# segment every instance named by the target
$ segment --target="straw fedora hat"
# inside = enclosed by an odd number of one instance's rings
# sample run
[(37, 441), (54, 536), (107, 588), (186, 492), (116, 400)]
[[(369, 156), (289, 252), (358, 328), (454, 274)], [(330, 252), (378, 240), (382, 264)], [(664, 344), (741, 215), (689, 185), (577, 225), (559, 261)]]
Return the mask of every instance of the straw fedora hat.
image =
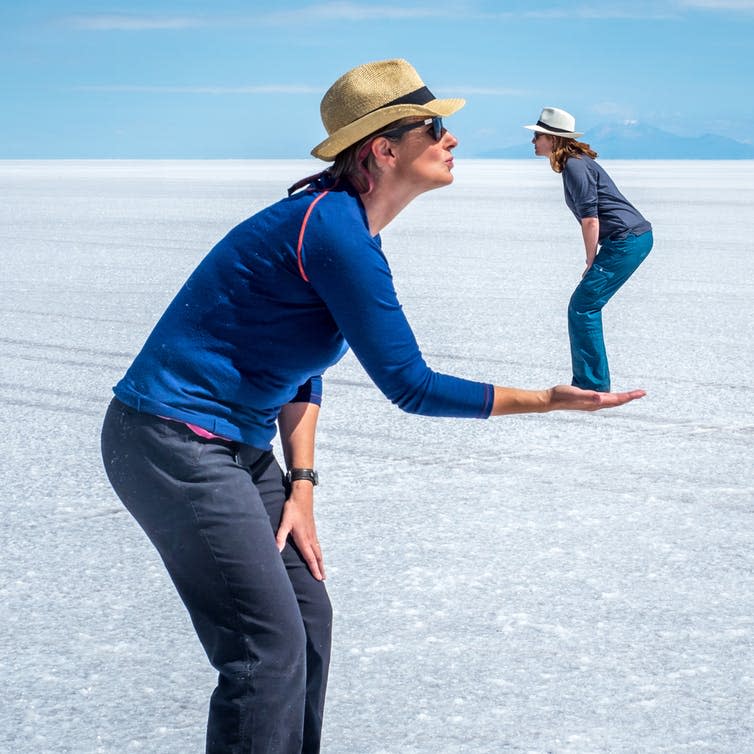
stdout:
[(562, 109), (551, 107), (545, 107), (541, 113), (538, 122), (533, 125), (527, 125), (523, 127), (534, 131), (564, 138), (575, 138), (583, 135), (583, 133), (575, 131), (575, 117)]
[(465, 105), (465, 99), (436, 99), (410, 64), (401, 58), (369, 63), (354, 68), (343, 75), (325, 93), (320, 105), (321, 119), (329, 136), (311, 150), (311, 155), (330, 162), (343, 150), (391, 123), (409, 116), (449, 116)]

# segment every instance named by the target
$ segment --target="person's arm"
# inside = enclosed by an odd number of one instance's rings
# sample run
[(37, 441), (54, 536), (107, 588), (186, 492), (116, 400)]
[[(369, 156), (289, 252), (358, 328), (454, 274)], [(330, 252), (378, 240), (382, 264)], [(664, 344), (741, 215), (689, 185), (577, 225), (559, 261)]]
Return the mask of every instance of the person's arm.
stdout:
[(646, 394), (644, 390), (635, 390), (619, 393), (606, 393), (588, 390), (568, 385), (560, 385), (544, 390), (526, 390), (512, 387), (494, 386), (494, 398), (491, 416), (497, 416), (526, 413), (544, 413), (556, 410), (570, 410), (591, 411), (618, 406), (642, 397)]
[(599, 221), (597, 217), (584, 217), (581, 221), (582, 234), (585, 248), (586, 262), (586, 268), (582, 276), (586, 275), (593, 263), (597, 253), (599, 236)]
[[(290, 495), (284, 506), (281, 522), (276, 535), (277, 547), (281, 552), (289, 535), (290, 535), (316, 580), (323, 580), (325, 576), (323, 557), (317, 536), (313, 508), (313, 484), (307, 480), (292, 481)], [(314, 450), (316, 427), (320, 407), (315, 403), (297, 402), (287, 404), (282, 408), (278, 418), (278, 423), (284, 456), (287, 468), (314, 468)]]
[(585, 251), (585, 260), (586, 266), (582, 278), (586, 275), (593, 263), (598, 250), (599, 232), (600, 226), (598, 217), (599, 195), (597, 183), (595, 177), (589, 168), (589, 164), (585, 159), (571, 158), (566, 163), (562, 174), (567, 203), (580, 223)]

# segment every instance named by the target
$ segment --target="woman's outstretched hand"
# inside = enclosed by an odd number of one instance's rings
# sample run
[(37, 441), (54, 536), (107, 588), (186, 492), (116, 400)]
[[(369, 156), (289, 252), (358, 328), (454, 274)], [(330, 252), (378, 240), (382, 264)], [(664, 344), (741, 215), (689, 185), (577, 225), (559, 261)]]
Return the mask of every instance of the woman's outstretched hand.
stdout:
[(527, 413), (542, 413), (557, 410), (597, 411), (601, 409), (619, 406), (645, 396), (645, 390), (635, 390), (618, 393), (608, 393), (582, 389), (568, 385), (559, 385), (545, 390), (527, 390), (509, 387), (495, 386), (492, 412), (493, 416)]
[(637, 399), (644, 397), (646, 393), (642, 389), (616, 393), (608, 393), (582, 389), (567, 385), (558, 385), (546, 391), (549, 395), (549, 407), (545, 410), (569, 410), (592, 411), (623, 405)]

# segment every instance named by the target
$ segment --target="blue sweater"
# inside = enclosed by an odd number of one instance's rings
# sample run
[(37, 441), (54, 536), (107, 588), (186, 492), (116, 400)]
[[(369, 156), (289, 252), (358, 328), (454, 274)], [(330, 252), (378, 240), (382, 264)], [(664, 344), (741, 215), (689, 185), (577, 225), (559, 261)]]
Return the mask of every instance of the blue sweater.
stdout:
[(651, 229), (651, 225), (621, 193), (605, 170), (594, 160), (586, 155), (579, 157), (570, 157), (565, 164), (562, 174), (566, 204), (578, 220), (590, 217), (598, 218), (600, 226), (599, 243), (610, 237), (615, 239), (624, 238), (630, 233), (639, 235)]
[(492, 412), (493, 386), (434, 372), (426, 365), (395, 293), (391, 273), (378, 236), (370, 236), (366, 213), (357, 193), (349, 186), (333, 187), (322, 178), (307, 190), (281, 200), (236, 226), (205, 257), (172, 301), (114, 392), (121, 401), (137, 410), (194, 424), (216, 434), (261, 448), (270, 448), (281, 406), (294, 401), (321, 402), (321, 374), (343, 356), (349, 346), (380, 390), (403, 410), (423, 415), (486, 418)]

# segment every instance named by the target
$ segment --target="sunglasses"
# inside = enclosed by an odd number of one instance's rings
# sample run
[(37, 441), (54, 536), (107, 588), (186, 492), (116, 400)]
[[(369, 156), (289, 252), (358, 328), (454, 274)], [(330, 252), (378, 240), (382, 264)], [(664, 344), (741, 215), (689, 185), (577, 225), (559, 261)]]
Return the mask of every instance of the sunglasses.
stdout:
[(427, 130), (436, 142), (440, 141), (445, 131), (443, 124), (442, 117), (437, 116), (425, 119), (421, 121), (404, 125), (379, 134), (381, 136), (397, 136), (414, 129), (426, 126), (431, 126)]

